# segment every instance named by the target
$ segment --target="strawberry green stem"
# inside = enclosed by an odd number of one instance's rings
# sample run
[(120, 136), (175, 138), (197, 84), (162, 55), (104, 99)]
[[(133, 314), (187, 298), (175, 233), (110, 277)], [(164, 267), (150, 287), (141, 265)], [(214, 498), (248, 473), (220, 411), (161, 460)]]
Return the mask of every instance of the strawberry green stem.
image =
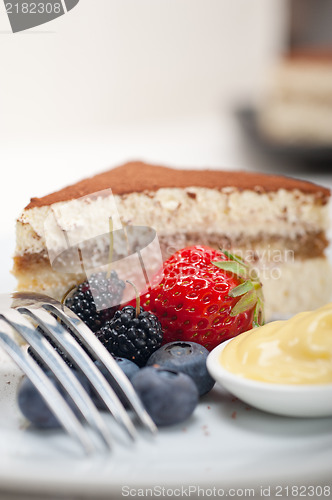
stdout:
[(234, 317), (249, 310), (254, 309), (254, 313), (253, 324), (255, 327), (264, 324), (264, 312), (262, 288), (258, 275), (253, 268), (250, 270), (250, 266), (237, 256), (226, 250), (220, 250), (229, 260), (219, 261), (212, 261), (212, 264), (224, 271), (236, 275), (240, 281), (240, 284), (231, 290), (228, 295), (233, 298), (239, 297), (238, 301), (232, 309), (230, 313), (230, 316)]

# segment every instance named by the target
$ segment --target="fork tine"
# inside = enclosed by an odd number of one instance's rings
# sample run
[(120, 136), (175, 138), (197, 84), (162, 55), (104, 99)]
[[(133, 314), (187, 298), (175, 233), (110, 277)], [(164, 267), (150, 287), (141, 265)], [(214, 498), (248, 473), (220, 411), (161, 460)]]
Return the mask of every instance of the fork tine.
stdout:
[(95, 429), (109, 448), (111, 448), (111, 435), (104, 421), (91, 400), (90, 396), (82, 386), (70, 369), (60, 356), (43, 336), (39, 334), (27, 319), (15, 309), (9, 309), (6, 314), (0, 313), (0, 317), (18, 332), (23, 337), (46, 364), (70, 396), (90, 426)]
[(44, 304), (44, 308), (56, 314), (67, 326), (82, 342), (92, 355), (101, 361), (112, 378), (119, 387), (144, 427), (154, 434), (157, 432), (157, 427), (144, 407), (132, 385), (121, 369), (103, 345), (83, 322), (67, 307), (59, 303), (59, 305), (53, 303), (51, 304)]
[(126, 431), (129, 436), (134, 439), (136, 435), (136, 431), (131, 420), (118, 397), (105, 378), (95, 365), (91, 359), (68, 331), (48, 312), (42, 309), (35, 309), (32, 307), (17, 307), (18, 311), (28, 315), (42, 327), (46, 332), (64, 351), (82, 371), (89, 380), (116, 420)]
[(42, 308), (53, 313), (62, 320), (71, 331), (75, 335), (79, 338), (92, 355), (101, 361), (111, 377), (118, 386), (128, 401), (143, 426), (153, 434), (157, 433), (157, 428), (150, 416), (144, 407), (128, 379), (107, 350), (86, 325), (76, 314), (63, 304), (56, 300), (48, 296), (42, 294), (30, 292), (17, 292), (13, 294), (14, 303), (13, 306), (17, 308), (30, 306), (34, 308)]
[(33, 384), (44, 399), (46, 403), (62, 425), (72, 437), (76, 439), (82, 446), (86, 454), (90, 454), (96, 449), (94, 444), (90, 437), (68, 404), (43, 371), (38, 365), (24, 349), (16, 344), (10, 335), (10, 329), (6, 323), (1, 322), (0, 339), (0, 344), (7, 353), (18, 366), (23, 371)]

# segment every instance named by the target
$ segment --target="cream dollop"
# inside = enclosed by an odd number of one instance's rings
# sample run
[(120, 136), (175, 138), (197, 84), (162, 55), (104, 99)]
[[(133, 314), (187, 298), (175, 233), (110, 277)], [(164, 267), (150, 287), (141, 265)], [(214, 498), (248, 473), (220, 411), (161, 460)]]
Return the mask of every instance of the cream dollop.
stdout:
[(233, 373), (249, 379), (278, 384), (321, 384), (332, 383), (332, 302), (315, 311), (300, 313), (288, 320), (271, 322), (261, 327), (251, 330), (240, 335), (231, 341), (222, 352), (220, 361), (223, 367)]

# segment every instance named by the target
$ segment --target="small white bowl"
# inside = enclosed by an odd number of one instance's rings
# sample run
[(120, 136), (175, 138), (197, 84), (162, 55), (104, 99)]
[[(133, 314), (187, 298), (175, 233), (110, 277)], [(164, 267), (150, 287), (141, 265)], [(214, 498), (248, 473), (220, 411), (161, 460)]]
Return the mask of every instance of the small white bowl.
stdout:
[(217, 346), (209, 355), (207, 359), (207, 367), (212, 377), (231, 393), (248, 404), (261, 410), (285, 416), (300, 417), (323, 417), (332, 416), (332, 384), (295, 385), (279, 384), (275, 384), (248, 379), (232, 373), (225, 369), (222, 365), (220, 359), (222, 351), (232, 339)]

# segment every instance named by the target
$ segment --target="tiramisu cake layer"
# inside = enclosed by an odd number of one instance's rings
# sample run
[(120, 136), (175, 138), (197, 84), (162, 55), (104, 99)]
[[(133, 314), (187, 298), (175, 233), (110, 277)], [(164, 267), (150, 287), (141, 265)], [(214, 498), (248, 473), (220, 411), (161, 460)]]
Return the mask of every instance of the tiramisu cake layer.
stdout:
[(180, 248), (194, 244), (200, 244), (231, 249), (256, 265), (263, 283), (268, 314), (294, 313), (301, 310), (314, 308), (329, 300), (331, 276), (329, 265), (323, 251), (327, 246), (326, 231), (329, 225), (328, 210), (329, 190), (311, 183), (284, 177), (245, 172), (206, 170), (179, 170), (133, 162), (84, 180), (42, 198), (32, 198), (30, 203), (23, 211), (17, 222), (17, 242), (14, 260), (14, 273), (18, 280), (18, 290), (42, 291), (57, 298), (61, 297), (69, 287), (83, 278), (80, 274), (59, 272), (52, 267), (49, 257), (52, 241), (47, 234), (48, 222), (52, 216), (63, 233), (69, 237), (74, 230), (79, 233), (81, 239), (91, 238), (97, 234), (107, 233), (111, 206), (115, 204), (119, 220), (114, 220), (115, 228), (122, 224), (129, 226), (149, 226), (156, 230), (164, 258)]

